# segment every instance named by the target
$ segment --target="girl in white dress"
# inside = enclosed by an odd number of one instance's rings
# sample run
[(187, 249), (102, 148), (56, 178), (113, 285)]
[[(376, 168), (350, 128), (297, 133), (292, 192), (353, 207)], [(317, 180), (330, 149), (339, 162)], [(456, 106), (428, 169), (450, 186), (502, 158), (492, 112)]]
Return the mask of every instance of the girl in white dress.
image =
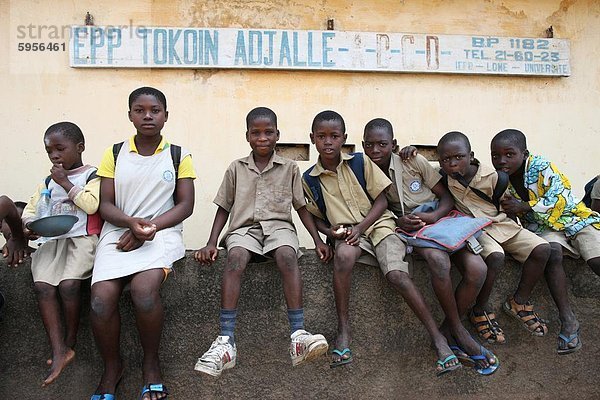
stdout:
[(129, 117), (137, 132), (135, 136), (106, 150), (98, 171), (101, 181), (101, 195), (100, 212), (105, 221), (99, 240), (92, 279), (91, 308), (92, 325), (97, 345), (104, 362), (104, 373), (91, 400), (113, 400), (116, 386), (123, 374), (123, 364), (120, 354), (119, 337), (120, 329), (119, 299), (125, 285), (130, 285), (137, 326), (144, 354), (142, 366), (144, 382), (140, 399), (166, 399), (169, 392), (162, 382), (158, 352), (164, 316), (159, 290), (171, 270), (173, 262), (183, 257), (185, 253), (182, 237), (182, 221), (192, 214), (194, 202), (194, 172), (190, 154), (178, 146), (169, 144), (160, 133), (168, 117), (166, 99), (163, 93), (154, 88), (142, 87), (132, 92), (129, 97)]

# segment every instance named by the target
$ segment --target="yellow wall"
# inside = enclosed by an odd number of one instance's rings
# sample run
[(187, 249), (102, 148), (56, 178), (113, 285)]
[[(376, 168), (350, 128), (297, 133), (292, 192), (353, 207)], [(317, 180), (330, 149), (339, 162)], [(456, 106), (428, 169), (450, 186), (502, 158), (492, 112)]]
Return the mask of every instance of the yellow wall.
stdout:
[[(72, 120), (81, 126), (88, 142), (84, 160), (97, 165), (104, 148), (134, 133), (126, 115), (128, 93), (139, 85), (155, 86), (166, 93), (171, 115), (164, 132), (169, 139), (192, 150), (199, 178), (196, 182), (196, 205), (194, 214), (185, 224), (186, 247), (195, 248), (206, 243), (215, 209), (212, 202), (227, 163), (250, 152), (244, 137), (244, 116), (254, 106), (270, 106), (278, 115), (282, 141), (307, 143), (312, 117), (323, 109), (335, 109), (346, 118), (350, 143), (359, 144), (363, 125), (375, 116), (391, 119), (400, 143), (435, 144), (442, 133), (458, 129), (470, 136), (476, 155), (489, 164), (489, 141), (496, 132), (507, 127), (519, 128), (528, 135), (530, 149), (551, 158), (571, 179), (578, 194), (589, 177), (598, 174), (600, 67), (600, 1), (435, 0), (323, 1), (306, 0), (242, 1), (227, 0), (195, 1), (14, 1), (0, 0), (0, 118), (0, 136), (4, 147), (0, 191), (16, 199), (27, 199), (37, 183), (47, 174), (50, 167), (41, 138), (47, 126), (60, 120)], [(82, 24), (87, 10), (94, 16), (96, 25), (122, 25), (312, 29), (325, 29), (327, 18), (335, 18), (335, 30), (543, 37), (547, 27), (554, 25), (555, 37), (571, 39), (571, 77), (565, 78), (503, 77), (413, 74), (223, 70), (72, 69), (68, 65), (68, 52), (18, 53), (17, 29), (18, 25), (55, 26)], [(316, 160), (316, 152), (311, 147), (311, 161), (299, 163), (302, 171)], [(312, 246), (304, 229), (300, 228), (303, 245)], [(42, 36), (47, 43), (49, 30), (45, 29)]]

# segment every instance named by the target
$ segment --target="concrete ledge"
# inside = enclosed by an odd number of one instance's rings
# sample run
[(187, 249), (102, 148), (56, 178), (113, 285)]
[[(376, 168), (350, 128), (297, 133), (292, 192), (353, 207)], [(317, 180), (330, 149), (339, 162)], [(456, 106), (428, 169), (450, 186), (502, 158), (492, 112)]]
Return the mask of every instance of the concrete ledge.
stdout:
[[(213, 267), (198, 267), (190, 254), (175, 265), (176, 272), (164, 286), (162, 294), (166, 309), (166, 319), (161, 352), (164, 381), (171, 389), (173, 399), (315, 398), (320, 399), (409, 398), (519, 398), (552, 399), (577, 397), (581, 399), (598, 398), (600, 345), (594, 339), (600, 328), (600, 279), (580, 262), (564, 261), (570, 281), (571, 299), (582, 326), (584, 347), (581, 352), (567, 356), (557, 356), (555, 349), (559, 327), (557, 312), (543, 283), (539, 284), (533, 296), (538, 312), (549, 321), (550, 335), (544, 338), (531, 337), (510, 319), (499, 313), (499, 321), (507, 333), (507, 345), (490, 347), (501, 359), (501, 369), (492, 377), (481, 377), (466, 368), (440, 378), (434, 376), (435, 356), (424, 329), (400, 297), (387, 285), (377, 268), (357, 265), (354, 272), (351, 308), (354, 333), (353, 350), (356, 362), (346, 367), (330, 370), (327, 357), (293, 369), (288, 356), (289, 333), (280, 278), (275, 266), (269, 263), (249, 266), (243, 284), (237, 328), (238, 365), (218, 379), (195, 373), (193, 367), (196, 360), (208, 347), (218, 332), (219, 291), (224, 255), (222, 251), (220, 260)], [(102, 365), (94, 344), (89, 322), (89, 289), (85, 294), (76, 360), (65, 371), (56, 383), (47, 388), (40, 387), (46, 371), (45, 361), (50, 351), (37, 308), (28, 263), (12, 271), (2, 262), (0, 266), (0, 286), (7, 299), (4, 321), (0, 323), (0, 399), (88, 399), (100, 379)], [(331, 283), (331, 268), (319, 263), (312, 250), (308, 250), (300, 261), (303, 276), (307, 330), (323, 333), (330, 341), (335, 337), (336, 321)], [(117, 393), (119, 399), (137, 399), (141, 385), (141, 351), (129, 298), (126, 294), (122, 300), (122, 351), (126, 364), (126, 373)], [(518, 280), (519, 265), (509, 260), (492, 297), (498, 308), (505, 296), (513, 291)], [(414, 279), (425, 295), (437, 320), (441, 321), (442, 315), (433, 295), (424, 261), (418, 260), (413, 264)]]

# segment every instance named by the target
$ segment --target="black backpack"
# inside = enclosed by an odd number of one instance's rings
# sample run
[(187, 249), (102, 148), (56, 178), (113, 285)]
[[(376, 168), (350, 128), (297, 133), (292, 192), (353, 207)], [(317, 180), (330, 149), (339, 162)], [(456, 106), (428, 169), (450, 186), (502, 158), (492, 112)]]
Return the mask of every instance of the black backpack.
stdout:
[(588, 208), (591, 207), (592, 200), (591, 195), (592, 190), (594, 185), (597, 181), (599, 177), (595, 177), (586, 184), (584, 188), (584, 192), (585, 192), (584, 196), (582, 200), (583, 202)]
[[(181, 154), (181, 147), (177, 145), (173, 144), (169, 144), (171, 157), (172, 159), (175, 172), (175, 180), (179, 179), (178, 178), (178, 169), (180, 164)], [(124, 143), (125, 142), (121, 142), (113, 145), (112, 149), (115, 166), (117, 161), (118, 155)]]

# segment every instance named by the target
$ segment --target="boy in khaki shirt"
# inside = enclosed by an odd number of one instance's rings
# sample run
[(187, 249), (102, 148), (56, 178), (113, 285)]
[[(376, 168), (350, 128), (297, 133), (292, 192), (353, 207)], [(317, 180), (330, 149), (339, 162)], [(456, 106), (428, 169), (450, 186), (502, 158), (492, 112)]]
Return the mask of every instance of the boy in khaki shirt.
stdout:
[[(369, 122), (365, 127), (362, 145), (366, 154), (391, 179), (392, 184), (386, 192), (388, 207), (396, 216), (396, 225), (406, 232), (415, 232), (427, 225), (434, 224), (441, 218), (446, 217), (454, 206), (452, 196), (443, 183), (441, 174), (421, 155), (412, 156), (404, 160), (392, 151), (397, 147), (391, 123), (384, 119), (378, 118)], [(480, 365), (481, 356), (486, 357), (491, 366), (476, 365), (477, 372), (483, 375), (491, 375), (499, 366), (499, 361), (491, 352), (479, 345), (463, 325), (461, 319), (473, 304), (485, 280), (487, 268), (482, 258), (468, 250), (466, 246), (449, 254), (446, 251), (436, 248), (414, 246), (414, 250), (425, 259), (430, 270), (433, 289), (446, 316), (445, 320), (440, 329), (460, 359), (473, 364), (471, 354)], [(458, 266), (463, 278), (454, 292), (451, 276), (451, 260)], [(427, 212), (414, 212), (417, 207), (435, 200), (439, 199), (437, 209)], [(487, 333), (491, 335), (491, 328)]]
[[(521, 278), (517, 289), (513, 296), (508, 297), (502, 308), (510, 315), (518, 320), (533, 336), (543, 336), (548, 332), (544, 321), (533, 311), (533, 306), (529, 301), (531, 293), (535, 285), (542, 277), (550, 254), (550, 246), (546, 241), (520, 226), (492, 204), (491, 199), (498, 180), (498, 174), (494, 169), (480, 164), (474, 157), (468, 138), (460, 132), (449, 132), (440, 139), (437, 148), (442, 169), (448, 176), (448, 188), (453, 196), (456, 208), (463, 213), (477, 217), (486, 217), (492, 220), (492, 224), (484, 229), (484, 233), (478, 239), (483, 247), (481, 254), (488, 267), (486, 280), (473, 308), (473, 315), (490, 314), (487, 303), (498, 271), (504, 264), (504, 251), (508, 252), (512, 257), (523, 264)], [(477, 190), (490, 198), (490, 202), (477, 195)], [(490, 324), (497, 325), (497, 321), (493, 320)]]
[(291, 331), (290, 355), (294, 366), (322, 355), (327, 351), (328, 345), (323, 335), (313, 335), (304, 330), (304, 316), (302, 302), (302, 281), (297, 261), (299, 244), (296, 231), (292, 222), (291, 207), (296, 210), (301, 220), (313, 238), (318, 256), (325, 262), (331, 258), (331, 249), (321, 240), (311, 215), (307, 211), (302, 189), (300, 172), (295, 162), (276, 155), (274, 149), (280, 135), (277, 125), (277, 116), (269, 108), (259, 107), (250, 111), (246, 118), (247, 129), (246, 138), (252, 149), (250, 156), (234, 161), (228, 168), (214, 202), (218, 207), (208, 243), (205, 247), (195, 252), (195, 258), (202, 264), (211, 264), (218, 256), (217, 242), (219, 235), (229, 218), (229, 227), (220, 244), (226, 247), (227, 255), (221, 290), (220, 334), (205, 354), (197, 360), (195, 370), (219, 377), (223, 370), (235, 367), (237, 350), (234, 339), (234, 330), (242, 275), (248, 263), (254, 258), (274, 258), (281, 273)]
[(508, 174), (510, 179), (509, 192), (502, 200), (501, 205), (509, 215), (518, 216), (525, 227), (550, 243), (551, 253), (545, 272), (546, 278), (550, 292), (558, 308), (561, 328), (558, 338), (557, 353), (562, 354), (573, 353), (582, 347), (580, 336), (579, 323), (569, 302), (567, 290), (567, 281), (563, 266), (563, 253), (575, 258), (581, 257), (596, 274), (600, 276), (600, 214), (593, 211), (571, 193), (571, 185), (567, 177), (561, 173), (554, 164), (542, 156), (530, 154), (527, 148), (526, 137), (522, 132), (514, 129), (507, 129), (498, 133), (491, 141), (491, 158), (495, 168)]
[[(386, 278), (402, 295), (407, 303), (425, 326), (431, 337), (437, 353), (437, 374), (446, 373), (461, 366), (449, 347), (446, 339), (440, 332), (422, 296), (410, 278), (403, 244), (395, 232), (395, 222), (392, 214), (387, 208), (385, 193), (391, 182), (375, 164), (358, 152), (352, 155), (342, 154), (341, 149), (347, 137), (343, 118), (335, 111), (323, 111), (314, 118), (310, 138), (319, 153), (318, 163), (303, 174), (304, 191), (308, 201), (307, 208), (316, 218), (318, 228), (335, 246), (333, 273), (333, 284), (338, 322), (337, 336), (330, 366), (335, 367), (352, 362), (352, 353), (350, 349), (351, 335), (348, 310), (351, 284), (352, 269), (357, 261), (378, 264)], [(362, 169), (363, 184), (352, 168)]]

